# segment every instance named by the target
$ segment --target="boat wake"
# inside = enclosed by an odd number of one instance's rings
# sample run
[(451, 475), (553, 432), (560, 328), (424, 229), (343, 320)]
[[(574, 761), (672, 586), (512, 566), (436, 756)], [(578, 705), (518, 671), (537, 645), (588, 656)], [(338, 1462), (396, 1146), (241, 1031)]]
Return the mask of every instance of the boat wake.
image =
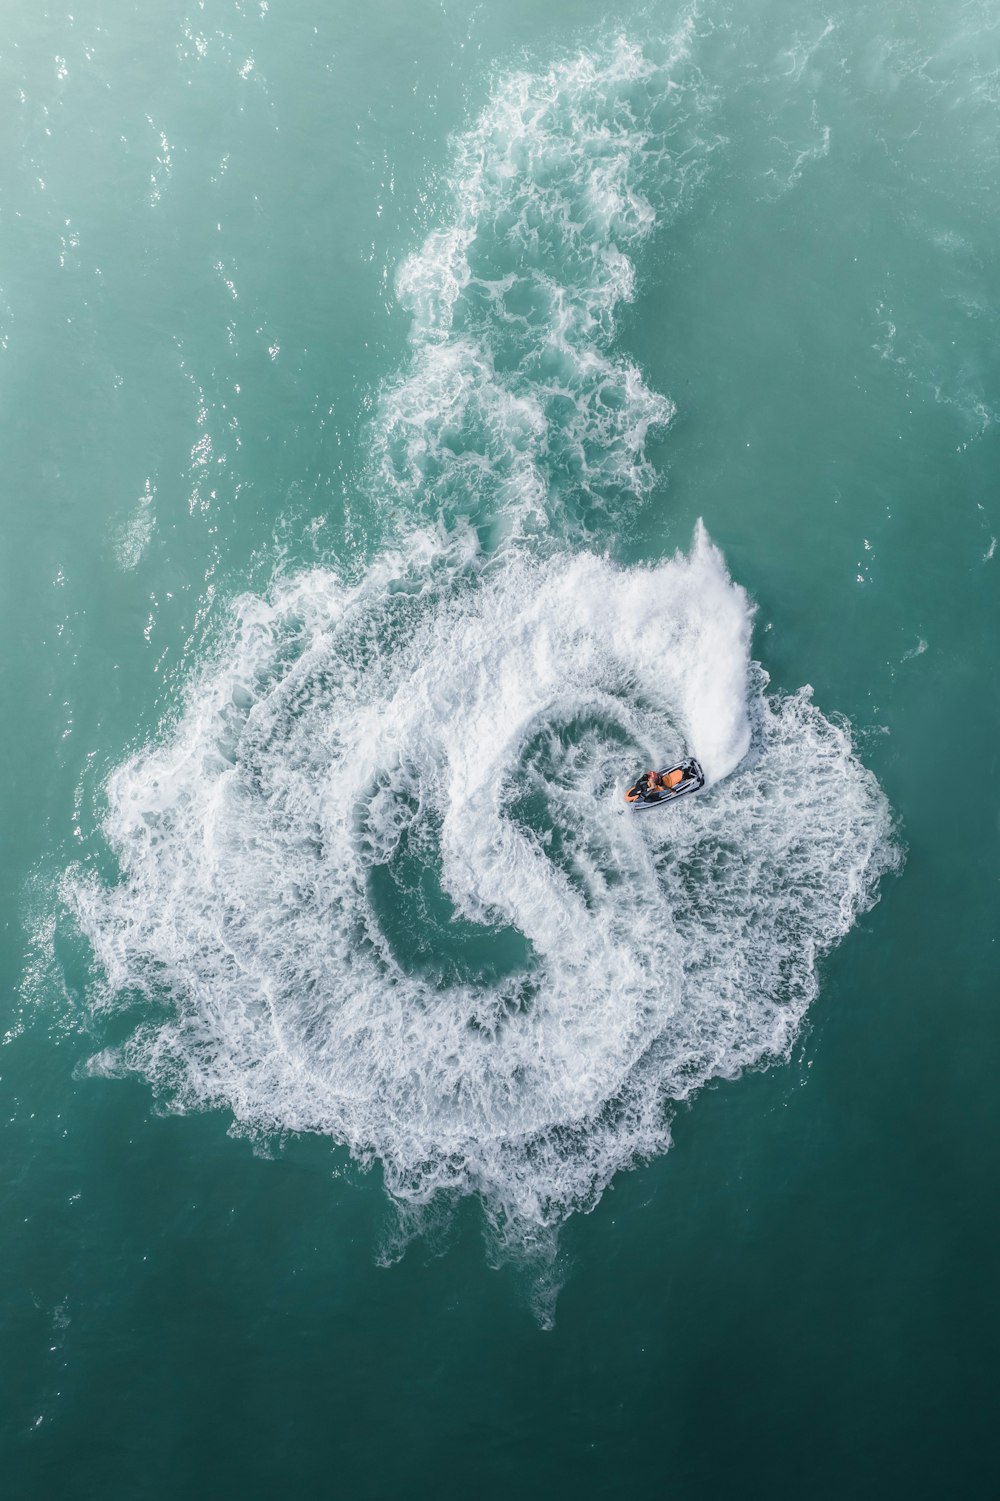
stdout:
[[(222, 1107), (248, 1132), (324, 1132), (364, 1163), (379, 1162), (392, 1201), (415, 1214), (458, 1196), (476, 1195), (502, 1252), (549, 1252), (567, 1215), (593, 1206), (615, 1173), (669, 1145), (669, 1107), (709, 1081), (788, 1054), (817, 986), (817, 961), (876, 899), (878, 879), (896, 860), (889, 806), (854, 754), (848, 729), (822, 716), (807, 691), (775, 696), (750, 653), (753, 608), (701, 526), (689, 550), (655, 566), (623, 568), (589, 545), (651, 488), (646, 437), (672, 410), (611, 347), (614, 308), (633, 288), (632, 249), (682, 201), (712, 149), (702, 89), (680, 38), (659, 63), (622, 42), (543, 74), (509, 77), (456, 150), (451, 218), (400, 271), (399, 291), (414, 320), (412, 363), (381, 395), (369, 485), (385, 516), (386, 540), (361, 572), (316, 569), (277, 579), (269, 598), (243, 597), (171, 728), (109, 778), (104, 833), (120, 877), (74, 868), (65, 894), (94, 951), (94, 1012), (149, 1006), (126, 1040), (91, 1060), (94, 1073), (140, 1072), (179, 1109)], [(630, 773), (694, 753), (711, 789), (655, 817), (636, 819), (621, 799)]]

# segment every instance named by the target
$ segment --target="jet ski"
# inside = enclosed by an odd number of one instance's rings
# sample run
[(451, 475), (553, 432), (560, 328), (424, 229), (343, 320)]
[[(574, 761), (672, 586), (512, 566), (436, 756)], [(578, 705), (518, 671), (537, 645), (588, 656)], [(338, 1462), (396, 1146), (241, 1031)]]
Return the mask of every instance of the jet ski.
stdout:
[(706, 778), (697, 759), (688, 758), (676, 766), (665, 768), (656, 774), (661, 784), (651, 791), (648, 786), (648, 773), (644, 773), (625, 793), (625, 801), (638, 811), (643, 811), (675, 801), (679, 798), (697, 791), (703, 787)]

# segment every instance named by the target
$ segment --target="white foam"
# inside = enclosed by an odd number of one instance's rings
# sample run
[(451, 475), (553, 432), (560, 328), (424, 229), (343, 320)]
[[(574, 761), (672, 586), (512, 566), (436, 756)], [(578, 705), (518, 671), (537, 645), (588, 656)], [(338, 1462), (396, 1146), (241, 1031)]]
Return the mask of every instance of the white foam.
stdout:
[(115, 551), (119, 564), (124, 571), (129, 571), (137, 567), (147, 549), (152, 538), (155, 526), (154, 503), (156, 490), (150, 479), (146, 479), (144, 492), (137, 502), (127, 523), (120, 531), (115, 546)]
[[(123, 869), (119, 885), (74, 878), (71, 896), (107, 981), (104, 995), (170, 995), (172, 1016), (140, 1025), (126, 1043), (94, 1060), (98, 1072), (141, 1071), (183, 1107), (223, 1105), (248, 1129), (321, 1131), (382, 1165), (392, 1195), (423, 1204), (442, 1188), (481, 1195), (492, 1223), (516, 1241), (592, 1202), (619, 1168), (668, 1144), (664, 1102), (789, 1048), (816, 985), (816, 957), (846, 932), (892, 855), (888, 809), (874, 782), (853, 757), (848, 734), (822, 717), (806, 696), (769, 701), (751, 672), (749, 603), (701, 531), (689, 556), (630, 572), (587, 554), (540, 562), (509, 552), (474, 591), (409, 592), (403, 556), (349, 590), (331, 573), (313, 572), (283, 584), (272, 603), (244, 599), (233, 639), (195, 689), (170, 741), (137, 755), (111, 778), (106, 833)], [(622, 804), (623, 779), (641, 765), (691, 750), (702, 759), (714, 792), (644, 820)], [(462, 923), (483, 925), (459, 968), (426, 968)], [(483, 958), (483, 941), (506, 944), (520, 934), (512, 964)], [(733, 778), (750, 745), (750, 714), (759, 719), (757, 758)]]
[[(631, 256), (654, 226), (681, 207), (712, 149), (699, 135), (705, 92), (687, 54), (690, 20), (658, 63), (619, 37), (602, 53), (577, 55), (541, 74), (522, 72), (503, 78), (476, 124), (454, 143), (455, 164), (449, 177), (448, 218), (399, 269), (396, 295), (412, 317), (413, 365), (384, 390), (374, 441), (373, 486), (387, 501), (395, 530), (417, 518), (452, 522), (457, 514), (501, 523), (499, 536), (554, 527), (561, 536), (594, 529), (593, 511), (614, 517), (628, 511), (656, 480), (645, 451), (649, 432), (667, 426), (675, 410), (669, 399), (650, 390), (635, 364), (609, 351), (616, 308), (634, 296), (635, 271)], [(659, 118), (669, 95), (669, 128)]]

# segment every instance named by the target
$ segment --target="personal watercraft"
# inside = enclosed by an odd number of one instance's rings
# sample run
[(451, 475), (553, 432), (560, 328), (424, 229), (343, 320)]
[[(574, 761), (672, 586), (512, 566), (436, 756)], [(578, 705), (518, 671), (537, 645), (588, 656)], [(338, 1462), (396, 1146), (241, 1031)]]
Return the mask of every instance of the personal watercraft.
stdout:
[(643, 811), (669, 803), (698, 790), (704, 785), (705, 777), (699, 762), (693, 758), (688, 758), (677, 766), (665, 768), (657, 773), (658, 785), (653, 789), (648, 788), (648, 773), (644, 773), (625, 793), (625, 801), (638, 811)]

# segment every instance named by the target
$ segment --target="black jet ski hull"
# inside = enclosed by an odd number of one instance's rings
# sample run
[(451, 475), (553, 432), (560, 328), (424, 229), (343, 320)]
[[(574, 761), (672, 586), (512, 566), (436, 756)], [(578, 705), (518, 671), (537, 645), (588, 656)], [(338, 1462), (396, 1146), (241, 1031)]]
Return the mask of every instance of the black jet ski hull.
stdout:
[(694, 758), (689, 758), (676, 766), (664, 768), (657, 774), (662, 777), (679, 770), (684, 774), (684, 778), (675, 788), (658, 790), (652, 794), (644, 791), (645, 776), (630, 788), (625, 796), (630, 806), (637, 811), (646, 811), (666, 805), (701, 789), (705, 782), (705, 776), (699, 762)]

